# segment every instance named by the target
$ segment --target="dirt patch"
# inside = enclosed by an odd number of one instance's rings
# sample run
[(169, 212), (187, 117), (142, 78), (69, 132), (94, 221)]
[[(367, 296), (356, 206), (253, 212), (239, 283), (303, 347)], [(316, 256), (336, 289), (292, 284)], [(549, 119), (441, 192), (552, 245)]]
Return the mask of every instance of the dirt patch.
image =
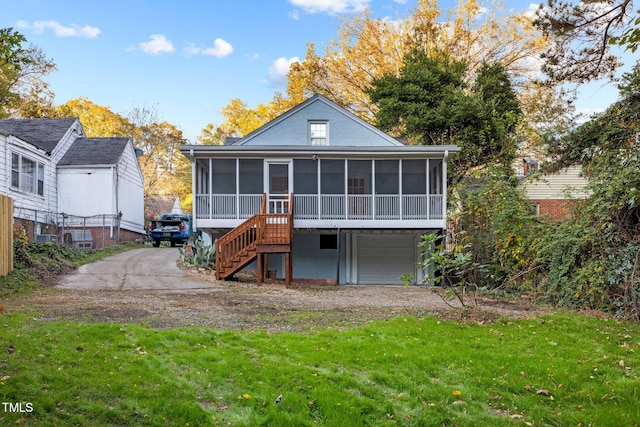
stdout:
[(186, 276), (202, 285), (186, 290), (176, 289), (82, 290), (49, 288), (24, 296), (7, 298), (2, 302), (7, 311), (27, 312), (45, 321), (70, 319), (84, 321), (130, 322), (146, 324), (158, 328), (201, 326), (219, 329), (232, 329), (278, 331), (309, 331), (318, 328), (343, 328), (401, 316), (420, 316), (435, 315), (448, 320), (454, 319), (482, 323), (492, 322), (505, 317), (522, 317), (541, 313), (538, 309), (526, 304), (483, 299), (478, 300), (478, 306), (464, 309), (449, 307), (438, 292), (420, 287), (388, 286), (350, 286), (310, 285), (294, 282), (288, 290), (281, 281), (268, 282), (259, 287), (248, 276), (237, 282), (216, 281), (212, 276), (190, 271)]

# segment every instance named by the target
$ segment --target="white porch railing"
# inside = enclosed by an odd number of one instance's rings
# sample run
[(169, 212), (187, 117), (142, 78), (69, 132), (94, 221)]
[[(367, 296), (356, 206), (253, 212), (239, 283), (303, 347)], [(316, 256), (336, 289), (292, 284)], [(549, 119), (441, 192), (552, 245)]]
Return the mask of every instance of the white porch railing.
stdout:
[(240, 219), (246, 219), (261, 211), (260, 210), (262, 197), (262, 194), (254, 194), (252, 195), (239, 195), (239, 213)]
[[(444, 211), (442, 195), (315, 195), (294, 194), (294, 219), (309, 220), (442, 220)], [(242, 195), (198, 194), (195, 201), (196, 219), (245, 219), (260, 211), (261, 195)], [(268, 206), (276, 211), (288, 209), (288, 203), (284, 206), (285, 200), (276, 199), (269, 199), (273, 206)]]

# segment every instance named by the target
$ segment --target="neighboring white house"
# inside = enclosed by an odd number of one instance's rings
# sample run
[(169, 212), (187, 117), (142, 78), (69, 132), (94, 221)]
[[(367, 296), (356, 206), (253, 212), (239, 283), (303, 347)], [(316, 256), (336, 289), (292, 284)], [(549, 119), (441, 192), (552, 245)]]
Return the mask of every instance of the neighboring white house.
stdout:
[[(264, 252), (279, 252), (268, 255), (268, 269), (283, 277), (288, 269), (285, 260), (291, 256), (293, 278), (312, 279), (344, 284), (399, 284), (401, 274), (413, 273), (420, 279), (423, 272), (415, 270), (421, 256), (417, 247), (422, 233), (444, 233), (446, 228), (446, 176), (448, 156), (458, 151), (457, 146), (407, 146), (320, 95), (316, 95), (246, 136), (224, 146), (202, 145), (186, 145), (179, 148), (191, 160), (193, 167), (193, 212), (195, 229), (209, 234), (215, 240), (231, 230), (247, 229), (243, 238), (252, 238), (254, 227), (245, 221), (265, 209), (267, 227), (292, 226), (292, 240), (285, 249), (276, 245), (261, 245)], [(256, 259), (256, 252), (248, 251), (224, 273), (224, 277)], [(292, 224), (283, 224), (279, 214), (292, 214)]]
[(131, 141), (127, 138), (77, 138), (57, 164), (58, 182), (58, 212), (62, 212), (85, 217), (107, 214), (120, 215), (120, 228), (138, 233), (144, 233), (144, 199), (142, 173)]
[[(128, 139), (100, 138), (87, 139), (81, 124), (77, 118), (45, 118), (41, 119), (0, 119), (0, 192), (14, 199), (14, 219), (33, 225), (29, 232), (31, 237), (40, 234), (44, 227), (56, 223), (63, 212), (68, 215), (87, 216), (96, 214), (116, 216), (122, 212), (120, 227), (136, 235), (143, 232), (144, 217), (142, 188), (143, 179), (133, 147)], [(106, 174), (110, 174), (109, 179), (92, 179)]]

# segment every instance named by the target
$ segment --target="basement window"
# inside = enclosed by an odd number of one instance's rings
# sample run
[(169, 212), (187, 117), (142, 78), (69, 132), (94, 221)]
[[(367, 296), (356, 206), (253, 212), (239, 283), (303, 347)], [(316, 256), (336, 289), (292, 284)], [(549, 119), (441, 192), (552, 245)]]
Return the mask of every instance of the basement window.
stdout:
[(320, 249), (327, 249), (332, 250), (330, 249), (336, 250), (337, 248), (337, 235), (333, 234), (324, 234), (320, 235)]

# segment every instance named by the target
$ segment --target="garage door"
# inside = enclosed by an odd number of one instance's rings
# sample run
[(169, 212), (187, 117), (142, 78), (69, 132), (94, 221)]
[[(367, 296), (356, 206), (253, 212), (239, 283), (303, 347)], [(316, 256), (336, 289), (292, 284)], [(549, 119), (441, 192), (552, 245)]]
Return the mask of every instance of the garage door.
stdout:
[(413, 274), (415, 269), (417, 248), (414, 236), (363, 235), (359, 235), (357, 245), (357, 271), (359, 284), (402, 284), (400, 276), (406, 274)]

